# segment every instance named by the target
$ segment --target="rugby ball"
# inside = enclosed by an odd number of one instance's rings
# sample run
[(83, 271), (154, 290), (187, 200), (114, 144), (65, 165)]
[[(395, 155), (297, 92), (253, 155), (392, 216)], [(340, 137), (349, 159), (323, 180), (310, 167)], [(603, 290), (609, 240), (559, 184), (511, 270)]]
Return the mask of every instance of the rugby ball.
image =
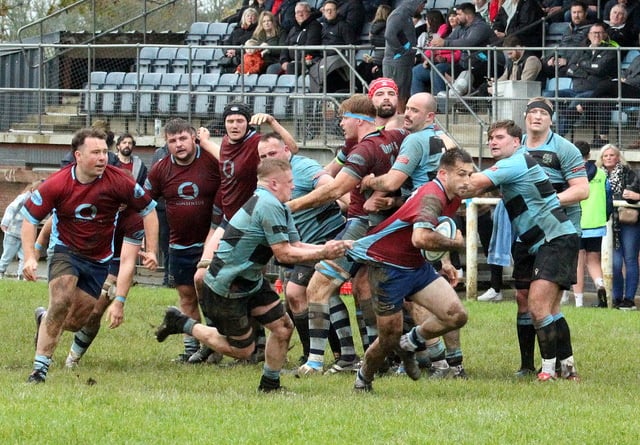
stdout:
[[(449, 217), (445, 216), (438, 217), (438, 224), (434, 230), (442, 235), (451, 239), (455, 239), (457, 227), (453, 219)], [(421, 253), (426, 260), (433, 263), (438, 261), (445, 255), (446, 251), (432, 251), (421, 249)]]

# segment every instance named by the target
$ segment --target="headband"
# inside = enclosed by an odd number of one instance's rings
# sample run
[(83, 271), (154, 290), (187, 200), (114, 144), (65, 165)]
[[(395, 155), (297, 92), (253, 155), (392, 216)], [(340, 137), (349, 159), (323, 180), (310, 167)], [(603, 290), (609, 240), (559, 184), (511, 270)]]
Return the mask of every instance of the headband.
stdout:
[(344, 112), (346, 113), (343, 113), (343, 116), (351, 118), (363, 120), (368, 122), (373, 123), (375, 122), (375, 118), (370, 116), (348, 112)]
[(371, 82), (369, 86), (368, 96), (371, 100), (377, 90), (381, 88), (390, 88), (394, 90), (397, 95), (398, 93), (398, 87), (394, 80), (386, 77), (382, 77), (376, 79)]
[(553, 109), (546, 103), (542, 101), (533, 101), (527, 105), (525, 114), (529, 113), (532, 110), (538, 108), (545, 110), (551, 117), (553, 114)]

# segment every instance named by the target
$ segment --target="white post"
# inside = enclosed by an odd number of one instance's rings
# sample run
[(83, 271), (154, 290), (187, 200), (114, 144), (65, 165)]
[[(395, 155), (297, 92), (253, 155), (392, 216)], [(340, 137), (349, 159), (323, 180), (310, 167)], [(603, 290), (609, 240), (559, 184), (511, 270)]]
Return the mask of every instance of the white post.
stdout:
[(475, 199), (468, 199), (466, 202), (466, 284), (466, 295), (467, 299), (477, 300), (478, 263), (477, 252), (478, 248), (477, 227), (477, 219), (478, 213)]
[(606, 235), (602, 238), (601, 253), (601, 266), (603, 273), (603, 278), (607, 294), (609, 297), (607, 300), (608, 307), (612, 308), (612, 290), (613, 276), (612, 278), (613, 270), (613, 245), (614, 239), (612, 222), (612, 218), (609, 218), (606, 225)]

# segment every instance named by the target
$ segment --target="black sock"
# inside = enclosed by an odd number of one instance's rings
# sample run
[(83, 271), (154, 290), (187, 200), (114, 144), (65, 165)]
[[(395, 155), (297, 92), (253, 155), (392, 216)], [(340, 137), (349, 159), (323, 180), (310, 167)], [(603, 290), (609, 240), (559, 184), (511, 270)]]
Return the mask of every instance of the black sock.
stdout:
[(557, 334), (556, 323), (554, 320), (553, 322), (537, 329), (536, 330), (537, 337), (541, 355), (543, 359), (551, 359), (557, 357)]
[(566, 319), (562, 316), (556, 320), (557, 344), (557, 357), (558, 361), (563, 360), (573, 355), (570, 330)]
[(310, 344), (309, 331), (309, 317), (308, 310), (306, 310), (298, 314), (293, 314), (292, 318), (302, 345), (303, 353), (304, 357), (307, 358), (309, 353)]
[(517, 321), (517, 331), (521, 360), (521, 369), (535, 370), (534, 361), (535, 342), (536, 336), (536, 331), (533, 325), (530, 315), (528, 314), (518, 314)]

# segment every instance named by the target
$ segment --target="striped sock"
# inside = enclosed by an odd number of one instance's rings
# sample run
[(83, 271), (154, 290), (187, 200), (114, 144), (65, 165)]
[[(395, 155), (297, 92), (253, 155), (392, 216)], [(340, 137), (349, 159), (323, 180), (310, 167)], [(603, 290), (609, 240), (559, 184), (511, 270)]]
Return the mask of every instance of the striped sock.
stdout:
[(355, 360), (355, 349), (348, 310), (342, 299), (337, 295), (332, 295), (329, 300), (330, 316), (330, 321), (336, 332), (340, 343), (340, 359), (347, 361), (351, 361)]
[(309, 303), (309, 319), (310, 351), (308, 359), (308, 362), (319, 363), (321, 368), (324, 361), (324, 353), (327, 345), (328, 333), (330, 325), (329, 304), (313, 303)]

